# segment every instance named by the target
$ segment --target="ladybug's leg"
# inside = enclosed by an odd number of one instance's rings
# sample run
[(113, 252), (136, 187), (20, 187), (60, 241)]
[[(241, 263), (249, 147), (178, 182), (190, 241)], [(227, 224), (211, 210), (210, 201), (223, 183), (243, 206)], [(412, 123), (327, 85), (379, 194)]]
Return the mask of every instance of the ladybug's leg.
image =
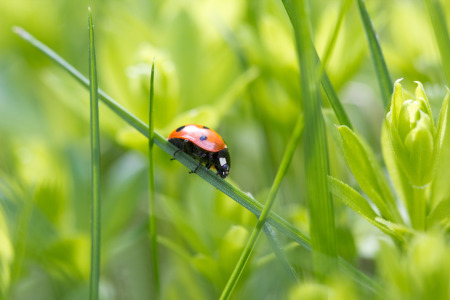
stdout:
[(176, 154), (182, 151), (185, 152), (187, 152), (190, 141), (188, 140), (184, 140), (182, 143), (180, 148), (174, 152), (173, 157), (172, 156), (171, 160), (175, 160), (176, 158), (175, 159)]
[(214, 164), (214, 157), (213, 155), (209, 155), (208, 158), (208, 163), (206, 165), (206, 170), (209, 170)]
[(196, 172), (201, 165), (201, 162), (199, 162), (199, 163), (193, 171), (189, 171), (189, 174), (196, 173)]

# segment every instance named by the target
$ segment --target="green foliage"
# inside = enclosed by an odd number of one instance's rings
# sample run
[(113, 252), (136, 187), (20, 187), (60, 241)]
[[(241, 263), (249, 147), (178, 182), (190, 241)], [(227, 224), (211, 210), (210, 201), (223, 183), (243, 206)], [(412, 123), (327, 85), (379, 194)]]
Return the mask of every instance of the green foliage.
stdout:
[[(98, 190), (102, 203), (99, 299), (148, 299), (154, 297), (160, 280), (160, 299), (215, 299), (220, 296), (247, 244), (253, 250), (232, 294), (232, 299), (449, 299), (449, 287), (450, 132), (448, 124), (448, 46), (448, 14), (450, 4), (445, 1), (356, 1), (230, 1), (128, 0), (94, 2), (98, 83), (100, 87), (101, 183)], [(0, 299), (85, 299), (89, 298), (91, 205), (89, 103), (88, 87), (89, 57), (86, 23), (86, 2), (26, 2), (4, 1), (0, 3), (0, 257)], [(200, 167), (197, 175), (187, 175), (197, 163), (182, 152), (173, 163), (169, 160), (175, 150), (164, 137), (182, 123), (204, 123), (219, 132), (228, 144), (233, 162), (230, 176), (225, 181)], [(293, 150), (289, 169), (283, 157), (299, 115), (305, 116), (305, 139)], [(318, 253), (327, 248), (339, 266), (319, 280), (316, 276)], [(155, 146), (149, 162), (155, 175), (152, 202), (148, 202), (148, 150), (152, 132)], [(149, 117), (149, 79), (155, 57), (153, 117)], [(149, 233), (149, 216), (159, 227), (152, 240), (158, 242), (158, 256), (152, 254)], [(254, 223), (263, 224), (264, 236), (249, 242)], [(330, 193), (334, 202), (323, 201), (312, 195)], [(395, 78), (405, 78), (401, 85), (390, 80), (389, 73)], [(160, 277), (151, 268), (157, 258)], [(386, 116), (392, 90), (395, 97)], [(422, 82), (414, 92), (413, 80)], [(281, 166), (284, 175), (276, 175)]]

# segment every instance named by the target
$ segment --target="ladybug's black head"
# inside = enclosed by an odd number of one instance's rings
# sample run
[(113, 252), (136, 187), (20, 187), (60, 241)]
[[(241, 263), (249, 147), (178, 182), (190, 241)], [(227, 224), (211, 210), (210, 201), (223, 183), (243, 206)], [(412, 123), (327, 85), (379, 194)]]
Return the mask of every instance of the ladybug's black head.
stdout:
[(221, 176), (222, 178), (226, 178), (228, 175), (230, 171), (230, 158), (229, 153), (227, 148), (224, 149), (217, 152), (217, 157), (215, 161), (215, 167), (217, 170), (217, 174)]

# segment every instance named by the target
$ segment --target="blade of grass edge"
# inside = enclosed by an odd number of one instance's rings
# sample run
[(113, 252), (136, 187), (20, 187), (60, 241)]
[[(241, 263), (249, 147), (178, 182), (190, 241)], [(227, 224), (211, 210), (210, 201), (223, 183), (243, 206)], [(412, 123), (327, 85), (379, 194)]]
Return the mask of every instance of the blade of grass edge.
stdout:
[(434, 31), (435, 39), (437, 43), (441, 58), (443, 68), (446, 80), (448, 86), (450, 83), (450, 51), (449, 53), (450, 45), (450, 40), (446, 19), (444, 14), (444, 10), (439, 2), (435, 0), (424, 0), (425, 4), (427, 8), (432, 26)]
[(302, 88), (302, 96), (305, 120), (305, 133), (304, 144), (306, 187), (306, 195), (309, 207), (311, 244), (313, 249), (313, 267), (316, 278), (323, 279), (328, 275), (337, 271), (338, 261), (333, 203), (328, 184), (329, 167), (325, 125), (321, 109), (321, 101), (318, 87), (314, 82), (318, 71), (313, 44), (310, 34), (310, 27), (305, 0), (293, 1), (291, 14), (293, 23), (300, 73), (300, 81)]
[(100, 257), (100, 245), (101, 223), (100, 188), (100, 148), (99, 125), (99, 113), (98, 88), (96, 64), (94, 38), (94, 33), (91, 10), (89, 6), (88, 10), (89, 14), (89, 65), (90, 89), (90, 94), (91, 144), (91, 189), (92, 187), (91, 236), (92, 241), (91, 250), (91, 262), (90, 285), (90, 299), (95, 300), (99, 298)]
[(318, 76), (316, 80), (317, 84), (318, 84), (320, 79), (323, 78), (326, 67), (331, 56), (342, 24), (345, 14), (348, 10), (353, 0), (343, 0), (342, 3), (336, 24), (334, 27), (334, 30), (330, 38), (327, 46), (321, 60), (320, 65), (320, 69), (318, 73)]
[[(321, 82), (323, 90), (324, 91), (331, 106), (340, 124), (341, 125), (345, 125), (349, 127), (349, 128), (353, 128), (353, 126), (339, 99), (337, 94), (330, 80), (326, 71), (324, 71)], [(295, 22), (293, 14), (293, 9), (292, 0), (281, 0), (283, 4), (291, 23), (293, 27)], [(316, 50), (314, 49), (316, 63), (319, 64), (320, 60)]]
[(304, 124), (303, 117), (299, 117), (284, 155), (267, 198), (266, 203), (259, 218), (243, 251), (238, 262), (235, 267), (221, 295), (220, 299), (229, 299), (233, 290), (237, 283), (245, 267), (256, 244), (259, 235), (264, 225), (272, 207), (281, 182), (289, 166), (298, 143), (302, 135)]
[(368, 42), (377, 77), (380, 89), (380, 92), (385, 109), (387, 110), (389, 107), (391, 96), (393, 89), (393, 84), (390, 77), (384, 58), (379, 41), (374, 28), (367, 10), (363, 0), (357, 0), (359, 10), (362, 20)]
[[(212, 172), (199, 168), (196, 174), (209, 183), (214, 186), (239, 204), (257, 216), (261, 214), (263, 205), (252, 198), (244, 192), (232, 185), (228, 182), (219, 178)], [(13, 26), (13, 32), (39, 50), (67, 72), (71, 76), (85, 87), (89, 89), (89, 80), (71, 65), (50, 48), (38, 40), (28, 32), (19, 26)], [(307, 250), (311, 252), (311, 246), (309, 237), (303, 233), (283, 218), (274, 212), (270, 212), (267, 222), (282, 233), (300, 245)], [(122, 119), (139, 132), (148, 138), (148, 126), (128, 111), (115, 100), (100, 89), (99, 94), (100, 100)], [(347, 262), (343, 259), (339, 257), (339, 264), (354, 280), (374, 292), (379, 292), (379, 286), (375, 281)], [(157, 146), (170, 155), (177, 150), (172, 144), (168, 143), (166, 139), (155, 131), (154, 141)], [(191, 169), (195, 168), (199, 164), (189, 156), (184, 153), (178, 153), (177, 160), (185, 166)]]
[(155, 59), (153, 61), (151, 69), (150, 84), (149, 107), (149, 115), (148, 146), (149, 146), (148, 153), (149, 165), (148, 169), (149, 191), (149, 232), (151, 252), (152, 261), (153, 283), (155, 290), (155, 298), (159, 300), (160, 294), (160, 284), (159, 267), (158, 252), (156, 220), (155, 190), (154, 175), (154, 159), (153, 155), (154, 137), (154, 125), (153, 118), (154, 112), (153, 108), (154, 100), (154, 75)]

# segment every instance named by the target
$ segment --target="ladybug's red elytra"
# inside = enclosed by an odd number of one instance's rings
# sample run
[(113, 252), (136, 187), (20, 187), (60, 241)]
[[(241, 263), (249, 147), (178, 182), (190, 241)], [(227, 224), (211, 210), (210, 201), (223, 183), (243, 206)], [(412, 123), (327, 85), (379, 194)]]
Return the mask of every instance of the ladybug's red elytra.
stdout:
[(180, 150), (190, 155), (199, 161), (199, 165), (195, 168), (194, 173), (196, 172), (200, 165), (204, 164), (209, 170), (213, 165), (217, 171), (217, 174), (223, 178), (227, 177), (230, 171), (230, 157), (227, 146), (224, 142), (220, 135), (213, 130), (203, 125), (189, 124), (180, 127), (173, 131), (168, 137), (168, 141), (174, 145), (179, 149), (174, 153), (174, 157)]

